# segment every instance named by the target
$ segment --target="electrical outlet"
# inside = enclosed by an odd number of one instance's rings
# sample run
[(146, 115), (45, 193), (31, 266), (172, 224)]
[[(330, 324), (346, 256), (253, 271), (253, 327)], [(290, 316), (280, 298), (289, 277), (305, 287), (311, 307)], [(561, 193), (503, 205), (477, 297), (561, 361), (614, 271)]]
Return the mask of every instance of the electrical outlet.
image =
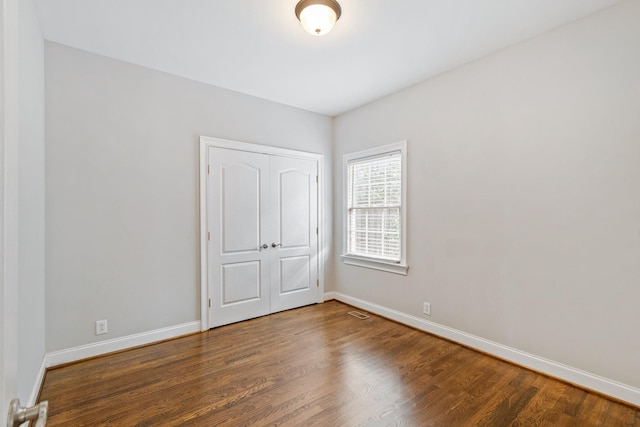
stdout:
[(107, 320), (97, 320), (95, 324), (95, 331), (96, 335), (106, 334), (108, 333), (108, 329)]
[(423, 313), (426, 315), (431, 315), (431, 304), (427, 302), (424, 302), (423, 305)]

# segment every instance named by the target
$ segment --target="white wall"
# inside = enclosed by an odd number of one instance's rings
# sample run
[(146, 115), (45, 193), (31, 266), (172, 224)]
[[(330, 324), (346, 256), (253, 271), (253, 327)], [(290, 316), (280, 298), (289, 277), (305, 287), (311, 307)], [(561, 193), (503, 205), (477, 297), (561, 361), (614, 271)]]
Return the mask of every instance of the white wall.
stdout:
[[(331, 181), (332, 119), (315, 114), (47, 42), (45, 46), (46, 62), (46, 350), (53, 351), (199, 320), (198, 208), (198, 158), (199, 136), (203, 135), (325, 154), (325, 182)], [(109, 335), (94, 336), (94, 321), (108, 319)], [(328, 218), (332, 211), (328, 190), (325, 204)]]
[(18, 5), (18, 35), (19, 103), (18, 190), (18, 209), (19, 215), (18, 234), (18, 279), (19, 283), (18, 296), (18, 395), (22, 404), (33, 403), (45, 350), (44, 310), (45, 256), (44, 247), (45, 227), (44, 140), (44, 42), (40, 32), (38, 20), (32, 0), (19, 0)]
[[(629, 385), (640, 388), (640, 342), (637, 338), (640, 327), (640, 53), (640, 1), (632, 0), (339, 116), (335, 121), (334, 169), (335, 188), (335, 291), (422, 318)], [(406, 139), (408, 144), (408, 258), (410, 269), (407, 277), (341, 264), (336, 257), (341, 253), (342, 219), (342, 173), (340, 169), (343, 154)], [(432, 303), (432, 317), (421, 315), (423, 300)]]

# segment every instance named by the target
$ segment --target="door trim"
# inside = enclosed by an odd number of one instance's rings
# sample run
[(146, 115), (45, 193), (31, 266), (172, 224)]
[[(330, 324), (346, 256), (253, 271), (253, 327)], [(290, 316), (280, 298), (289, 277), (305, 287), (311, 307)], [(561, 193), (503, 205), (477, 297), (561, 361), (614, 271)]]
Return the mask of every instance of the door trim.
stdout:
[(19, 134), (19, 110), (18, 27), (19, 23), (18, 4), (17, 0), (1, 0), (0, 7), (0, 154), (0, 294), (0, 354), (0, 421), (5, 424), (10, 399), (18, 397), (18, 350), (19, 346), (18, 325), (18, 295), (19, 291), (18, 270), (18, 235), (19, 217), (18, 213), (19, 191), (18, 185), (19, 165), (18, 156)]
[(317, 303), (324, 302), (324, 241), (325, 225), (324, 210), (324, 189), (323, 182), (324, 156), (320, 154), (263, 145), (203, 136), (200, 136), (200, 220), (199, 224), (200, 250), (200, 293), (201, 297), (200, 312), (201, 331), (209, 330), (209, 316), (208, 303), (209, 299), (208, 278), (208, 258), (207, 199), (208, 151), (209, 147), (221, 148), (294, 158), (313, 160), (318, 161), (318, 196), (317, 211), (319, 228), (318, 235), (318, 276), (319, 282), (317, 296)]

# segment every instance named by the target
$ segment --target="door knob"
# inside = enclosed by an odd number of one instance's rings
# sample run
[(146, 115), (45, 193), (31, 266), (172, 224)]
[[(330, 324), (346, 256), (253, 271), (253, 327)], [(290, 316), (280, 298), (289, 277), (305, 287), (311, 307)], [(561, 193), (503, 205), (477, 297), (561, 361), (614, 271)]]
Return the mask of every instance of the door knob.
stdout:
[(266, 244), (264, 244), (259, 248), (264, 249), (268, 249), (269, 245), (268, 247), (268, 244), (264, 243)]
[(38, 427), (42, 427), (46, 425), (48, 408), (48, 402), (46, 401), (40, 403), (34, 406), (26, 408), (27, 407), (21, 407), (18, 399), (13, 399), (10, 404), (7, 419), (7, 427), (15, 427), (21, 425), (27, 421), (37, 420), (35, 426)]
[(271, 245), (273, 249), (274, 248), (275, 248), (279, 246), (283, 246), (282, 245), (281, 243), (276, 244), (274, 241)]

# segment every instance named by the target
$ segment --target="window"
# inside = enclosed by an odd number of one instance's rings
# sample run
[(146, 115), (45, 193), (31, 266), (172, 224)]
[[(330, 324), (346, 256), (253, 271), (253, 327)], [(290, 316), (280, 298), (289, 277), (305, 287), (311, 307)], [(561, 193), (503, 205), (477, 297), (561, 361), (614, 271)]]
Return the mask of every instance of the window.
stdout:
[(406, 218), (405, 212), (406, 194), (406, 141), (368, 150), (345, 155), (344, 160), (345, 209), (344, 226), (344, 248), (343, 261), (348, 264), (363, 266), (403, 274), (407, 274), (405, 242)]

